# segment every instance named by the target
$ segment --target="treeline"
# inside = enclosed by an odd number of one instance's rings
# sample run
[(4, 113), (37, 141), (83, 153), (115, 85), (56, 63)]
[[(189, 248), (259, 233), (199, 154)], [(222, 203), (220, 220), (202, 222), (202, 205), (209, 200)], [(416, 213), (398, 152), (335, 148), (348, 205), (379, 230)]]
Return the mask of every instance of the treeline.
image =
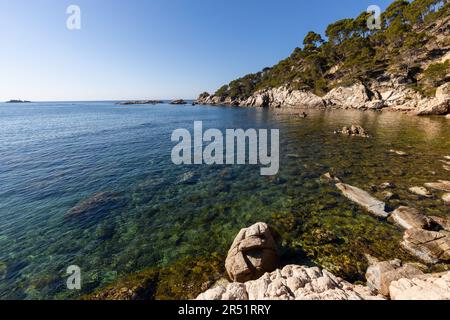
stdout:
[[(216, 96), (246, 99), (258, 90), (286, 85), (293, 89), (308, 90), (320, 95), (324, 94), (335, 86), (349, 84), (359, 81), (365, 82), (383, 74), (387, 71), (404, 74), (411, 80), (411, 86), (426, 95), (432, 95), (436, 87), (444, 81), (449, 67), (448, 63), (435, 63), (423, 71), (417, 61), (417, 57), (427, 51), (426, 45), (431, 43), (435, 49), (431, 54), (439, 55), (442, 42), (437, 36), (428, 30), (433, 23), (443, 18), (448, 18), (450, 4), (448, 0), (417, 0), (410, 2), (403, 0), (396, 0), (381, 15), (380, 28), (369, 28), (367, 22), (373, 13), (362, 12), (356, 19), (343, 19), (329, 25), (325, 32), (326, 39), (311, 30), (303, 40), (303, 46), (295, 49), (291, 56), (270, 68), (266, 68), (260, 72), (247, 75), (220, 88), (215, 94)], [(442, 32), (447, 35), (444, 46), (449, 46), (449, 25), (444, 25), (447, 29)], [(417, 80), (419, 74), (426, 75), (421, 82)]]

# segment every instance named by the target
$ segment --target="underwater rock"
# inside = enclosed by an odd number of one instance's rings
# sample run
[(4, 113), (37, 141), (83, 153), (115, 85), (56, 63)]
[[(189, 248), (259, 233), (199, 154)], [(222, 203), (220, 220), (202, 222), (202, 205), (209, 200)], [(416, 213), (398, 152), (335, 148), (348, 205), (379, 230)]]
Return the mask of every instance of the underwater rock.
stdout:
[(338, 134), (339, 134), (351, 136), (355, 136), (367, 138), (371, 137), (369, 135), (364, 128), (359, 125), (353, 125), (349, 128), (350, 127), (344, 127), (340, 130), (337, 130), (333, 133)]
[(378, 295), (370, 288), (358, 285), (353, 285), (337, 277), (325, 270), (315, 267), (308, 267), (296, 265), (288, 265), (281, 270), (277, 270), (271, 273), (267, 273), (257, 280), (247, 282), (244, 284), (231, 284), (214, 288), (198, 296), (197, 300), (229, 300), (230, 297), (234, 299), (239, 297), (239, 300), (384, 300), (382, 296)]
[(409, 191), (414, 194), (424, 197), (428, 198), (432, 198), (433, 196), (433, 195), (430, 191), (423, 187), (412, 187), (408, 189), (410, 190)]
[(228, 253), (225, 264), (226, 269), (231, 280), (238, 282), (245, 282), (251, 280), (257, 279), (266, 272), (270, 272), (276, 269), (278, 265), (278, 261), (277, 246), (270, 229), (268, 225), (264, 223), (258, 223), (248, 228), (243, 229), (239, 232), (232, 245)]
[(386, 204), (383, 202), (378, 200), (365, 191), (360, 189), (356, 187), (341, 183), (336, 184), (336, 186), (342, 192), (345, 197), (365, 208), (369, 212), (374, 215), (381, 218), (386, 218), (390, 215), (386, 211)]
[(88, 199), (81, 202), (67, 212), (63, 217), (68, 220), (85, 216), (92, 215), (106, 211), (116, 208), (120, 199), (117, 193), (111, 192), (101, 192), (95, 194)]
[(341, 181), (342, 180), (328, 172), (323, 175), (322, 175), (320, 179), (323, 181), (333, 182), (337, 182), (340, 183)]
[(405, 229), (419, 228), (420, 229), (429, 229), (430, 227), (431, 219), (424, 215), (420, 213), (417, 209), (403, 206), (397, 209), (391, 214), (390, 218), (398, 225)]
[(178, 182), (180, 184), (193, 184), (197, 181), (198, 177), (194, 172), (189, 171), (189, 172), (184, 173), (180, 178)]
[(384, 200), (388, 201), (390, 200), (399, 199), (399, 198), (398, 194), (396, 194), (392, 192), (388, 191), (385, 191), (382, 193), (384, 197)]
[(378, 187), (383, 190), (388, 189), (392, 189), (396, 188), (396, 185), (394, 183), (388, 182), (384, 182), (386, 183), (383, 183)]
[(367, 283), (369, 287), (375, 290), (384, 296), (389, 297), (389, 287), (392, 282), (401, 279), (405, 278), (409, 279), (418, 276), (423, 275), (423, 272), (414, 266), (409, 264), (403, 265), (400, 260), (394, 260), (390, 261), (377, 262), (369, 267), (366, 274)]
[(438, 182), (436, 183), (426, 183), (425, 186), (429, 188), (437, 190), (446, 192), (450, 192), (450, 181), (438, 180)]
[(414, 228), (406, 230), (404, 236), (404, 240), (401, 244), (404, 249), (424, 262), (430, 264), (435, 264), (441, 261), (450, 261), (450, 237), (443, 233)]
[(440, 274), (433, 274), (417, 277), (413, 279), (402, 279), (392, 282), (389, 289), (391, 300), (450, 300), (450, 272)]
[(407, 156), (409, 155), (405, 152), (393, 149), (389, 150), (390, 153), (393, 153), (400, 156)]

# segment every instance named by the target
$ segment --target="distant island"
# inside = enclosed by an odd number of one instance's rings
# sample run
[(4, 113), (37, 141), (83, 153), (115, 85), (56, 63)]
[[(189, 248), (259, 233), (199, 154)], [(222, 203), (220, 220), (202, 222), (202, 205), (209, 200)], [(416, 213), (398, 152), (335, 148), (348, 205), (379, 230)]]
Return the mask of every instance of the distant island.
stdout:
[(31, 103), (31, 101), (23, 100), (16, 100), (12, 99), (14, 100), (10, 100), (5, 103)]
[(147, 105), (151, 104), (152, 105), (161, 104), (164, 102), (160, 100), (132, 100), (134, 101), (130, 101), (118, 102), (117, 105)]

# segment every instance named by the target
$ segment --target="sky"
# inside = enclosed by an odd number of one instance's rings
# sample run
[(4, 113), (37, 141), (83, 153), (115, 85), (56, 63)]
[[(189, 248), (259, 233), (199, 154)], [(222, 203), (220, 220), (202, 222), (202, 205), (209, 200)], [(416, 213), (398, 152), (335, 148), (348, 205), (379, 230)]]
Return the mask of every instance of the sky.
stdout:
[[(295, 48), (300, 46), (306, 33), (311, 30), (323, 34), (327, 25), (339, 19), (356, 16), (367, 9), (369, 5), (378, 5), (384, 10), (392, 0), (150, 0), (0, 0), (0, 100), (21, 99), (36, 101), (76, 101), (99, 100), (195, 98), (204, 91), (213, 92), (222, 85), (246, 74), (260, 71), (265, 67), (271, 66), (290, 55)], [(70, 15), (66, 11), (70, 5), (77, 5), (81, 10), (81, 30), (69, 30), (65, 24)]]

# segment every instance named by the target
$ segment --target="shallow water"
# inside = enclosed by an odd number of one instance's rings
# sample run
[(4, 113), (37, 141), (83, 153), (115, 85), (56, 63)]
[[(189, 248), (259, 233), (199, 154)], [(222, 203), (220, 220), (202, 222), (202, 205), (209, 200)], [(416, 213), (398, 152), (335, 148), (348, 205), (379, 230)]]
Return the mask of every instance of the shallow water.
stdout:
[[(330, 171), (348, 183), (364, 189), (389, 181), (397, 185), (395, 191), (401, 199), (388, 202), (390, 206), (407, 205), (415, 207), (430, 215), (450, 216), (450, 209), (439, 198), (424, 200), (409, 193), (407, 188), (440, 179), (450, 180), (450, 172), (444, 170), (440, 161), (450, 153), (450, 121), (442, 118), (419, 118), (401, 114), (351, 111), (310, 111), (307, 120), (263, 110), (201, 106), (118, 106), (108, 102), (93, 103), (47, 103), (16, 105), (0, 104), (0, 298), (13, 299), (73, 298), (111, 283), (121, 276), (150, 267), (167, 265), (183, 257), (206, 255), (214, 251), (225, 252), (239, 229), (258, 221), (267, 221), (274, 225), (282, 236), (287, 257), (295, 260), (297, 250), (301, 249), (308, 259), (352, 280), (360, 280), (364, 269), (363, 254), (368, 253), (381, 258), (399, 257), (410, 259), (398, 246), (402, 231), (387, 223), (377, 220), (341, 196), (333, 186), (318, 180), (323, 173)], [(262, 177), (258, 166), (176, 166), (171, 163), (171, 132), (178, 128), (193, 129), (193, 121), (202, 120), (204, 128), (280, 128), (281, 159), (280, 172), (276, 177)], [(82, 267), (83, 291), (75, 293), (66, 289), (66, 267), (74, 264)], [(369, 139), (346, 137), (332, 134), (334, 130), (353, 123), (359, 123), (374, 136)], [(88, 214), (66, 217), (74, 207), (96, 195), (99, 200)], [(406, 151), (410, 156), (402, 157), (389, 153), (390, 149)]]

